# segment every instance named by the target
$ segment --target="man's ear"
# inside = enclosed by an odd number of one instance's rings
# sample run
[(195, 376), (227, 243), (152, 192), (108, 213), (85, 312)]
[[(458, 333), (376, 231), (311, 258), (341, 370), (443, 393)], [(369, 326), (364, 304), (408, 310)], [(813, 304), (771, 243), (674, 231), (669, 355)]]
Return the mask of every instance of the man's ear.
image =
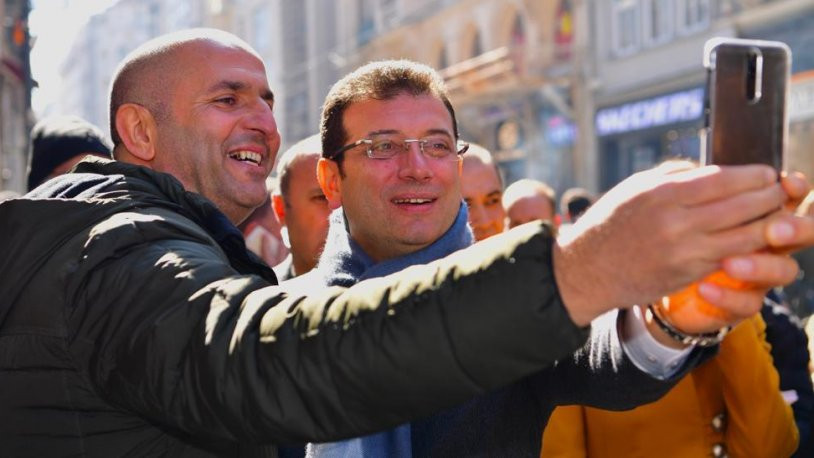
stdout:
[(338, 163), (332, 160), (320, 158), (317, 165), (317, 176), (319, 184), (328, 202), (329, 208), (332, 210), (342, 206), (341, 197), (341, 178)]
[(285, 203), (282, 195), (276, 194), (271, 195), (271, 203), (273, 211), (281, 225), (285, 225)]
[(132, 103), (128, 103), (120, 106), (115, 115), (115, 123), (116, 129), (124, 145), (131, 154), (137, 158), (147, 162), (151, 161), (155, 158), (157, 134), (155, 121), (149, 110), (144, 106)]

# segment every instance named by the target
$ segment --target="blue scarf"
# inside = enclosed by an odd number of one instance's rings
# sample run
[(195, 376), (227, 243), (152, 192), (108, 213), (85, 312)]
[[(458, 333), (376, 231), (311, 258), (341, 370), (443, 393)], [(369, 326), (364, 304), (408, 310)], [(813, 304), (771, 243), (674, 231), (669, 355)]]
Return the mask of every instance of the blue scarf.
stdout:
[[(466, 205), (462, 203), (452, 226), (438, 239), (430, 245), (418, 251), (399, 257), (375, 263), (349, 235), (344, 214), (340, 207), (331, 214), (328, 234), (325, 247), (316, 270), (316, 276), (322, 279), (329, 286), (339, 285), (350, 286), (361, 280), (385, 276), (413, 265), (425, 264), (446, 256), (473, 243), (472, 233), (467, 223), (468, 218)], [(322, 458), (374, 458), (383, 457), (408, 458), (412, 457), (410, 426), (408, 422), (391, 430), (338, 442), (319, 444), (309, 444), (307, 457)]]
[(462, 202), (455, 220), (450, 228), (437, 240), (425, 248), (409, 254), (377, 263), (371, 259), (355, 241), (351, 239), (347, 229), (345, 215), (340, 207), (331, 214), (326, 244), (316, 270), (327, 286), (349, 286), (366, 279), (385, 276), (402, 270), (413, 265), (426, 264), (446, 256), (473, 243), (473, 237), (467, 223), (468, 216), (466, 206)]

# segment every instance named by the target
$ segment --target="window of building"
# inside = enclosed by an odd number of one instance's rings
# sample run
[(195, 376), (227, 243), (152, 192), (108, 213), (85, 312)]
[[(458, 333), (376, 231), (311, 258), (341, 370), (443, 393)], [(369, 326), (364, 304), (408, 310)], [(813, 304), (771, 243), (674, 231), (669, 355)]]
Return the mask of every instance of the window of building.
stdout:
[(639, 8), (638, 1), (634, 0), (612, 0), (612, 46), (614, 54), (618, 56), (630, 55), (637, 51), (639, 47)]
[(674, 0), (642, 0), (642, 26), (644, 42), (649, 46), (653, 46), (667, 42), (671, 39), (673, 34), (674, 14)]
[(392, 27), (396, 26), (398, 22), (398, 6), (396, 0), (379, 0), (379, 3), (382, 23), (385, 28)]
[(446, 45), (442, 44), (440, 48), (436, 69), (441, 70), (449, 66), (449, 62)]
[(561, 0), (558, 6), (556, 14), (556, 20), (554, 40), (555, 48), (555, 55), (557, 60), (564, 61), (570, 59), (572, 55), (572, 50), (574, 38), (574, 25), (573, 6), (571, 0)]
[(294, 88), (291, 95), (286, 98), (286, 105), (285, 109), (286, 113), (287, 138), (299, 140), (306, 137), (311, 133), (308, 120), (308, 96), (306, 88), (299, 90)]
[(267, 52), (271, 44), (271, 28), (270, 21), (271, 13), (269, 4), (263, 3), (254, 8), (251, 18), (252, 24), (252, 44), (257, 51), (261, 53)]
[(526, 35), (524, 26), (523, 21), (520, 15), (516, 13), (511, 31), (510, 42), (511, 47), (520, 47), (524, 45), (526, 41)]
[(477, 57), (483, 53), (483, 48), (481, 36), (480, 32), (476, 29), (472, 35), (470, 46), (470, 54), (469, 52), (470, 57)]
[[(306, 7), (305, 2), (295, 1), (285, 1), (280, 3), (280, 17), (285, 19), (280, 21), (282, 29), (282, 36), (286, 38), (282, 47), (282, 65), (290, 75), (298, 75), (293, 78), (299, 78), (298, 70), (302, 68), (307, 59), (308, 53), (308, 42), (306, 32), (307, 23), (306, 18)], [(270, 40), (271, 29), (268, 27), (267, 31)], [(268, 19), (272, 17), (271, 14), (267, 14)]]
[(159, 5), (155, 4), (150, 4), (148, 8), (149, 26), (149, 33), (151, 37), (158, 36), (161, 32), (161, 18), (160, 9)]
[(375, 34), (375, 9), (376, 5), (374, 0), (359, 0), (357, 4), (358, 8), (357, 42), (360, 46), (365, 44), (371, 40)]
[(710, 25), (710, 0), (677, 0), (677, 16), (679, 23), (679, 31), (684, 34), (688, 34), (704, 30)]

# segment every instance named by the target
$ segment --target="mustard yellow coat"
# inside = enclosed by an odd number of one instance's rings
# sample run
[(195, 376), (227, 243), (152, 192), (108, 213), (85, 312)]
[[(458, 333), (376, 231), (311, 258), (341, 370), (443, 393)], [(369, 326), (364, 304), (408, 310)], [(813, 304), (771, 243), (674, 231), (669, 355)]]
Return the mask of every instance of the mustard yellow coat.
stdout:
[(718, 355), (692, 371), (660, 400), (625, 412), (614, 412), (580, 406), (565, 406), (555, 409), (544, 432), (541, 457), (635, 458), (640, 457), (700, 457), (719, 456), (759, 458), (789, 457), (797, 448), (798, 434), (791, 409), (782, 398), (779, 389), (779, 376), (773, 365), (765, 335), (765, 323), (758, 315), (738, 325), (723, 342)]

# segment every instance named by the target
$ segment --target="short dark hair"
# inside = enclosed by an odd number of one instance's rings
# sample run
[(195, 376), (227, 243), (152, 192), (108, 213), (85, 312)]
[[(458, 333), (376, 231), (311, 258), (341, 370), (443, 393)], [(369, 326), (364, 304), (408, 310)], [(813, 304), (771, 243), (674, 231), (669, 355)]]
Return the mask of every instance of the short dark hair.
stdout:
[[(454, 109), (451, 104), (442, 78), (435, 70), (426, 65), (407, 60), (388, 60), (369, 63), (350, 73), (334, 84), (327, 96), (323, 105), (320, 131), (322, 146), (322, 157), (327, 158), (348, 143), (348, 136), (343, 123), (344, 112), (353, 103), (365, 100), (390, 100), (402, 94), (408, 94), (414, 96), (431, 95), (442, 101), (450, 114), (452, 121), (454, 138), (458, 139), (458, 129)], [(341, 172), (342, 155), (331, 159), (339, 163)]]
[(29, 191), (40, 185), (62, 163), (74, 157), (92, 154), (110, 158), (111, 148), (100, 129), (83, 119), (76, 116), (55, 116), (42, 119), (31, 130), (31, 144), (28, 167), (27, 186)]
[(575, 221), (580, 216), (594, 203), (595, 199), (593, 195), (588, 191), (582, 188), (570, 188), (563, 193), (560, 204), (561, 206), (561, 213), (568, 216), (571, 221)]

